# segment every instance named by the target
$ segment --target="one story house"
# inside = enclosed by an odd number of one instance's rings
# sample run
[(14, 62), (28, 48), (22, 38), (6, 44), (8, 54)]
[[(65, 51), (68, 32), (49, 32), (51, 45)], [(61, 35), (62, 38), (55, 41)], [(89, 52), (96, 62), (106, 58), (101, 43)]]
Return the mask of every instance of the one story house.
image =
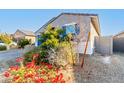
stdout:
[(87, 49), (86, 54), (93, 54), (95, 47), (95, 37), (99, 37), (101, 36), (100, 27), (99, 18), (97, 14), (91, 14), (75, 13), (61, 13), (61, 14), (56, 17), (55, 17), (50, 20), (39, 29), (35, 32), (36, 40), (35, 45), (38, 46), (41, 44), (38, 40), (38, 37), (39, 39), (41, 33), (45, 30), (48, 25), (51, 25), (53, 27), (59, 27), (66, 30), (66, 32), (77, 33), (77, 35), (76, 33), (78, 39), (79, 39), (78, 49), (78, 53), (84, 53), (86, 44), (88, 38), (88, 34), (90, 31), (90, 36), (88, 41), (88, 45)]
[(124, 52), (124, 31), (122, 31), (118, 33), (113, 36), (113, 51), (116, 52)]
[(17, 43), (20, 39), (26, 38), (25, 39), (31, 40), (32, 45), (34, 42), (35, 44), (35, 33), (34, 35), (33, 31), (21, 30), (17, 29), (17, 30), (13, 35), (13, 37)]
[(122, 31), (118, 33), (113, 36), (113, 38), (119, 38), (124, 37), (124, 31)]

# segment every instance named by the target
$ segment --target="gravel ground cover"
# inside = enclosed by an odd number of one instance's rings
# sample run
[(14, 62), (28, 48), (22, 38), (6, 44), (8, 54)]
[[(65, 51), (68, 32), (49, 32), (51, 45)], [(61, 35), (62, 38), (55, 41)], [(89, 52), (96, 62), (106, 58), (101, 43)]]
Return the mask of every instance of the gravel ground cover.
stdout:
[(78, 65), (71, 67), (74, 69), (71, 69), (72, 74), (71, 78), (71, 82), (89, 83), (124, 83), (124, 54), (120, 53), (115, 53), (117, 54), (114, 54), (110, 56), (105, 56), (97, 55), (91, 56), (87, 56), (85, 60), (84, 67), (82, 68), (81, 69), (80, 64), (76, 64)]

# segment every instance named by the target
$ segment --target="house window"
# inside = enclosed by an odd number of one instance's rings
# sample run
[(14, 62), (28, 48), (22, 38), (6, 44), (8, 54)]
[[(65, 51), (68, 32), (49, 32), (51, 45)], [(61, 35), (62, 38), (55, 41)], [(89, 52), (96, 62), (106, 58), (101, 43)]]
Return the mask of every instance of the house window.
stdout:
[(71, 24), (67, 24), (62, 27), (65, 31), (65, 34), (67, 34), (71, 33), (75, 35), (78, 35), (80, 31), (80, 28), (78, 24), (73, 24), (75, 23)]

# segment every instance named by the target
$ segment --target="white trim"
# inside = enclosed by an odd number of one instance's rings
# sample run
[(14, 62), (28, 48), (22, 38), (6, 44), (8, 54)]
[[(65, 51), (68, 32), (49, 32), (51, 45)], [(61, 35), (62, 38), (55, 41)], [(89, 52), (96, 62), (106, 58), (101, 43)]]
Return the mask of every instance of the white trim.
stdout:
[(74, 22), (71, 23), (65, 24), (63, 26), (75, 25), (77, 24)]

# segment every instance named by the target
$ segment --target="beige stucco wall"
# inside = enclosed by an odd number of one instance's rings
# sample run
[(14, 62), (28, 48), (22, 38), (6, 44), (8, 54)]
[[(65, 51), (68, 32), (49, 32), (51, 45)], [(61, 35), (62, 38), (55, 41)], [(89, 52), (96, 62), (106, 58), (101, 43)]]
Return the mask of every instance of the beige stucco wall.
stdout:
[(32, 45), (34, 42), (35, 44), (35, 36), (25, 36), (25, 39), (31, 40)]
[(78, 37), (80, 40), (81, 41), (86, 41), (88, 33), (90, 30), (90, 24), (91, 18), (88, 16), (78, 15), (74, 16), (76, 15), (61, 15), (61, 16), (56, 19), (56, 20), (51, 23), (52, 26), (55, 27), (61, 27), (65, 25), (66, 24), (75, 23), (79, 25), (80, 27), (80, 35), (79, 33)]
[[(77, 52), (80, 53), (84, 53), (85, 45), (86, 45), (86, 41), (88, 36), (88, 32), (90, 31), (90, 24), (91, 18), (88, 16), (78, 15), (74, 16), (76, 15), (62, 15), (50, 24), (54, 27), (61, 27), (65, 25), (66, 24), (75, 23), (79, 25), (80, 27), (80, 32), (78, 36), (77, 36), (79, 40), (79, 42), (77, 48)], [(86, 53), (87, 54), (92, 54), (92, 51), (90, 42), (88, 43), (88, 47)]]
[[(86, 54), (91, 54), (89, 55), (93, 54), (95, 45), (95, 37), (98, 37), (98, 35), (92, 23), (90, 21), (90, 40), (88, 41), (88, 45), (87, 49)], [(86, 47), (86, 42), (80, 42), (78, 48), (78, 52), (80, 53), (84, 53), (85, 45)]]
[[(91, 31), (90, 35), (91, 33), (90, 37), (90, 41), (91, 45), (90, 43), (92, 50), (94, 50), (95, 46), (95, 37), (99, 37), (99, 36), (94, 27), (92, 23), (90, 23), (90, 31)], [(92, 52), (93, 52), (94, 51), (92, 51)]]

